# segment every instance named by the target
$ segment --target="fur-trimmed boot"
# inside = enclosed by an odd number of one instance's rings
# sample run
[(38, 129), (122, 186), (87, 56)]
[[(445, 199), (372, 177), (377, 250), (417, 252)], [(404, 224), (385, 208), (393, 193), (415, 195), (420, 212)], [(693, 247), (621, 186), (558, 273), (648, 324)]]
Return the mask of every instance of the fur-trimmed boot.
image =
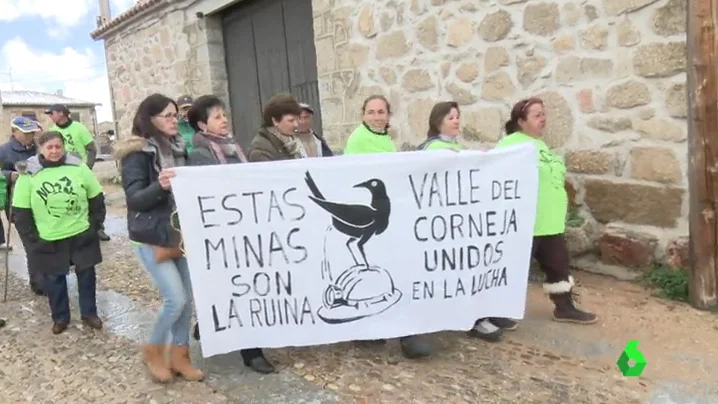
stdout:
[(200, 381), (204, 379), (203, 373), (200, 369), (194, 368), (191, 362), (189, 354), (189, 346), (170, 346), (170, 367), (171, 371), (189, 381)]
[(553, 314), (553, 320), (559, 322), (569, 322), (581, 324), (592, 324), (598, 321), (598, 315), (583, 311), (577, 308), (574, 303), (575, 292), (573, 291), (575, 285), (573, 277), (569, 276), (569, 280), (555, 283), (544, 283), (543, 288), (549, 295), (555, 306)]

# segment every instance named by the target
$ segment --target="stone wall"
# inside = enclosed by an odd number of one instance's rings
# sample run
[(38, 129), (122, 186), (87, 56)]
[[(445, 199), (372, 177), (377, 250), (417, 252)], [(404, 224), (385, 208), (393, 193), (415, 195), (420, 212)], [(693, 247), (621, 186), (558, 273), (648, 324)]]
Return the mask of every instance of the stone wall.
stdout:
[(392, 104), (395, 141), (404, 148), (420, 143), (426, 132), (429, 110), (436, 101), (451, 99), (461, 103), (464, 141), (473, 147), (490, 146), (502, 136), (502, 127), (512, 103), (533, 94), (544, 99), (548, 109), (547, 143), (565, 155), (570, 174), (570, 191), (588, 219), (611, 225), (596, 233), (598, 249), (605, 263), (643, 268), (657, 260), (674, 261), (685, 254), (685, 239), (675, 238), (687, 234), (687, 193), (685, 0), (495, 0), (478, 2), (474, 0), (314, 0), (314, 20), (324, 131), (331, 144), (340, 147), (360, 119), (360, 104), (366, 96), (377, 92), (388, 96)]
[[(17, 116), (33, 113), (43, 127), (47, 130), (54, 124), (44, 112), (47, 106), (13, 106), (7, 105), (0, 109), (2, 121), (0, 123), (0, 127), (4, 128), (8, 128), (12, 119)], [(93, 108), (79, 108), (69, 107), (71, 113), (76, 113), (79, 117), (80, 122), (86, 125), (90, 131), (94, 130)], [(9, 140), (10, 132), (4, 130), (0, 132), (0, 143)]]
[(184, 94), (199, 95), (212, 93), (229, 103), (221, 24), (217, 17), (209, 16), (198, 20), (196, 7), (197, 1), (164, 2), (149, 13), (133, 18), (131, 22), (107, 33), (104, 38), (108, 74), (114, 106), (114, 115), (117, 122), (118, 137), (122, 138), (130, 134), (134, 114), (140, 102), (148, 95), (158, 92), (175, 99)]

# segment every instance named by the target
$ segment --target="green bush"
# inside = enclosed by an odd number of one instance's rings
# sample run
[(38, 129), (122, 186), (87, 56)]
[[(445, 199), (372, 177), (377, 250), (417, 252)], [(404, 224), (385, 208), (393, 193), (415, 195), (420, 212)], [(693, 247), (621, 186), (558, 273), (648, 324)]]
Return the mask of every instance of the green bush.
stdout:
[(661, 298), (684, 302), (688, 301), (688, 277), (686, 272), (681, 269), (673, 269), (662, 266), (656, 266), (646, 273), (643, 279), (646, 285), (654, 290), (654, 295)]

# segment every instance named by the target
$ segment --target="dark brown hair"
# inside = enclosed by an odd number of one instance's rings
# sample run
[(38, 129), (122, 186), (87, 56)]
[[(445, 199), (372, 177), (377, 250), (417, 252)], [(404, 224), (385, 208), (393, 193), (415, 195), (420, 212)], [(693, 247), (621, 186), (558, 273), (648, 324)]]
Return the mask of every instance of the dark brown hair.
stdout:
[(263, 110), (263, 127), (268, 128), (274, 126), (274, 120), (281, 121), (284, 116), (289, 115), (293, 115), (300, 116), (302, 110), (296, 99), (290, 94), (279, 94), (274, 96), (268, 101)]
[(366, 98), (363, 103), (361, 108), (362, 114), (364, 114), (366, 110), (368, 103), (374, 100), (383, 100), (386, 106), (387, 112), (390, 116), (391, 112), (391, 106), (388, 100), (385, 96), (376, 94), (378, 95), (372, 95)]
[(443, 121), (446, 116), (450, 113), (452, 109), (456, 109), (460, 114), (460, 110), (457, 102), (451, 101), (446, 102), (440, 102), (434, 105), (430, 113), (429, 118), (429, 128), (427, 132), (427, 138), (437, 136), (441, 133), (440, 128)]
[(41, 146), (50, 141), (55, 139), (59, 139), (64, 146), (64, 139), (61, 133), (53, 131), (48, 131), (50, 132), (45, 132), (40, 135), (36, 140), (38, 145)]
[(187, 113), (187, 119), (190, 125), (195, 131), (200, 132), (199, 123), (207, 124), (210, 116), (210, 111), (215, 108), (225, 108), (225, 103), (217, 97), (213, 95), (203, 95), (195, 100)]
[(145, 138), (154, 138), (162, 142), (165, 137), (155, 125), (152, 121), (152, 118), (160, 113), (171, 104), (174, 105), (176, 111), (179, 111), (176, 102), (172, 99), (162, 94), (156, 93), (145, 98), (139, 105), (133, 119), (131, 134)]
[(527, 116), (529, 110), (532, 105), (539, 104), (543, 106), (543, 101), (538, 98), (533, 97), (521, 100), (514, 105), (511, 111), (510, 118), (505, 124), (506, 136), (521, 130), (519, 123), (520, 120), (525, 120)]

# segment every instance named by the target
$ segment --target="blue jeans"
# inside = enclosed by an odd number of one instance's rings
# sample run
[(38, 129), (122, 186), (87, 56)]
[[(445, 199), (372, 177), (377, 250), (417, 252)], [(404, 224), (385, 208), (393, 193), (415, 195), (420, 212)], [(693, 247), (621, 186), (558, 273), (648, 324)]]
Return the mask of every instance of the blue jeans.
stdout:
[(153, 280), (154, 285), (156, 286), (163, 298), (163, 304), (153, 328), (150, 338), (149, 343), (153, 345), (165, 345), (170, 334), (172, 338), (171, 344), (175, 346), (189, 346), (192, 309), (192, 289), (187, 259), (184, 257), (159, 263), (156, 263), (153, 247), (146, 245), (134, 245), (134, 249), (138, 258)]
[[(50, 274), (44, 276), (42, 290), (47, 294), (53, 322), (69, 324), (70, 320), (70, 308), (66, 277), (68, 275), (62, 274)], [(78, 287), (79, 303), (82, 318), (94, 317), (97, 316), (96, 298), (96, 272), (94, 266), (80, 271), (76, 273)]]

